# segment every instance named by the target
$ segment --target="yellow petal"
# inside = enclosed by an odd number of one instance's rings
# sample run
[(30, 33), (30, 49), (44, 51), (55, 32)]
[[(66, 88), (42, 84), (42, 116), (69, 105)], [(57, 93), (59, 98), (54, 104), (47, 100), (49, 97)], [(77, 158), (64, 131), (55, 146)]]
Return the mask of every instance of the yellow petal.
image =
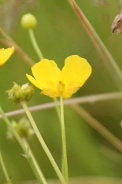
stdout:
[(41, 85), (37, 82), (39, 81), (37, 81), (31, 76), (27, 74), (26, 75), (26, 76), (31, 83), (36, 87), (40, 89), (41, 89)]
[(7, 61), (14, 51), (14, 48), (13, 47), (11, 48), (3, 49), (5, 48), (0, 49), (0, 68), (3, 64), (4, 66), (4, 63)]
[(60, 96), (60, 94), (58, 90), (55, 90), (51, 88), (44, 90), (40, 93), (43, 94), (52, 98), (56, 98)]
[(39, 84), (37, 80), (36, 80), (31, 76), (27, 74), (26, 75), (26, 76), (31, 83), (36, 87), (40, 89), (42, 89), (44, 90), (40, 93), (43, 94), (52, 98), (56, 98), (56, 97), (60, 96), (58, 90), (57, 92), (57, 88), (56, 90), (51, 88), (45, 89), (40, 85), (42, 84)]
[(52, 89), (56, 90), (57, 88), (57, 86), (61, 77), (61, 73), (60, 69), (59, 69), (54, 61), (46, 59), (42, 59), (41, 61), (37, 63), (32, 67), (32, 71), (33, 75), (34, 76), (36, 81), (41, 85), (42, 90), (49, 89), (51, 88)]
[(46, 59), (42, 59), (41, 61), (35, 64), (32, 68), (32, 72), (34, 77), (31, 76), (27, 74), (26, 75), (29, 80), (33, 85), (42, 90), (42, 92), (41, 93), (50, 97), (54, 98), (60, 96), (59, 94), (58, 87), (57, 87), (61, 78), (61, 73), (60, 69), (59, 69), (54, 61)]
[(66, 58), (64, 68), (63, 66), (62, 72), (61, 81), (64, 85), (65, 87), (63, 95), (64, 98), (68, 98), (72, 96), (73, 93), (77, 92), (79, 88), (83, 85), (90, 75), (92, 70), (90, 65), (87, 61), (87, 60), (76, 55), (72, 55), (74, 56), (70, 56)]

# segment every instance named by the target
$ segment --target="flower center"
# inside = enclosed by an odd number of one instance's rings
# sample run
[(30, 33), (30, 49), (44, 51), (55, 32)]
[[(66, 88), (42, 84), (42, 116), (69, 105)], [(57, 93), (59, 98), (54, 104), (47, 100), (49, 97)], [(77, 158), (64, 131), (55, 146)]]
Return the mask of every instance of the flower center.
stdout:
[(62, 95), (64, 91), (65, 85), (66, 84), (63, 84), (60, 80), (57, 87), (57, 91), (58, 90), (60, 95)]

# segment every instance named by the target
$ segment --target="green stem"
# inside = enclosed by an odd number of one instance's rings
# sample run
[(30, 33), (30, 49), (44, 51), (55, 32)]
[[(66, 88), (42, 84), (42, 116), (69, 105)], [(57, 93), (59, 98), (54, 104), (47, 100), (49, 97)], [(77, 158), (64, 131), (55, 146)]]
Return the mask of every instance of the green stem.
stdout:
[(6, 168), (2, 157), (2, 154), (0, 152), (0, 160), (1, 166), (5, 176), (7, 183), (8, 184), (12, 184), (12, 182), (9, 176)]
[(39, 58), (39, 59), (43, 59), (43, 55), (37, 43), (36, 39), (34, 35), (34, 33), (32, 29), (29, 29), (29, 33), (30, 39), (35, 50)]
[(60, 112), (59, 103), (57, 99), (58, 98), (54, 98), (54, 105), (56, 109), (56, 111), (60, 122)]
[(25, 154), (28, 161), (37, 179), (39, 184), (47, 184), (43, 182), (43, 178), (41, 178), (40, 173), (38, 171), (34, 161), (33, 158), (32, 158), (30, 153), (23, 143), (22, 139), (21, 138), (14, 128), (13, 128), (11, 123), (7, 117), (6, 117), (4, 112), (3, 111), (1, 107), (0, 108), (0, 112), (4, 121), (5, 121), (6, 125), (8, 126), (15, 137), (20, 145), (24, 153)]
[[(64, 164), (64, 169), (63, 169), (64, 170), (64, 176), (67, 182), (66, 183), (68, 183), (68, 167), (66, 166), (67, 165), (67, 155), (66, 155), (66, 150), (65, 150), (66, 148), (65, 147), (66, 147), (65, 133), (64, 132), (65, 132), (65, 128), (64, 131), (62, 130), (62, 133), (64, 133), (64, 135), (62, 135), (62, 145), (63, 145), (63, 159), (62, 159), (62, 163), (66, 163)], [(37, 42), (36, 41), (35, 37), (32, 29), (29, 29), (29, 35), (30, 35), (30, 38), (33, 45), (33, 46), (40, 59), (43, 59), (43, 56), (38, 46)], [(56, 107), (56, 111), (57, 111), (58, 117), (60, 121), (60, 111), (59, 111), (59, 108), (57, 104), (57, 99), (55, 98), (54, 101), (56, 105), (55, 106)], [(51, 161), (52, 165), (54, 164), (55, 165), (54, 163), (53, 164), (51, 160), (53, 159), (49, 157), (50, 154), (48, 153), (49, 154), (48, 157), (50, 160)], [(56, 171), (57, 169), (55, 170)], [(63, 161), (63, 160), (65, 160)], [(42, 142), (42, 141), (41, 141)], [(41, 143), (42, 144), (42, 143)], [(44, 146), (44, 145), (43, 145)], [(54, 166), (53, 166), (54, 167)]]
[(47, 182), (38, 164), (37, 160), (36, 160), (34, 155), (26, 139), (24, 138), (22, 139), (23, 143), (30, 153), (32, 159), (35, 164), (36, 169), (38, 172), (43, 182), (43, 184), (47, 184)]
[(39, 141), (44, 150), (52, 165), (54, 169), (62, 184), (65, 184), (65, 182), (64, 178), (55, 161), (47, 146), (43, 139), (43, 138), (39, 131), (33, 118), (29, 110), (25, 101), (22, 101), (21, 104), (23, 107), (29, 119), (32, 126)]
[(66, 134), (65, 129), (64, 116), (64, 112), (63, 99), (64, 98), (60, 97), (60, 109), (61, 117), (60, 115), (61, 119), (61, 127), (62, 141), (62, 172), (64, 176), (66, 183), (67, 184), (68, 184), (68, 167), (67, 156), (66, 141)]

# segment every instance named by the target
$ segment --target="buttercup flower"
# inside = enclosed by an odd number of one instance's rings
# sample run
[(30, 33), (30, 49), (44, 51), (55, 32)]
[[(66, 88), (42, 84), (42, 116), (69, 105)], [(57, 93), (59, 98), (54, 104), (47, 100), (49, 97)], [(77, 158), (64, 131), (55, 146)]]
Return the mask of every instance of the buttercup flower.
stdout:
[(79, 90), (79, 89), (85, 82), (89, 77), (91, 73), (92, 70), (90, 65), (87, 61), (87, 60), (76, 55), (73, 55), (66, 58), (64, 66), (61, 71), (53, 60), (43, 59), (34, 65), (31, 69), (34, 77), (31, 76), (27, 74), (26, 75), (29, 80), (33, 85), (42, 90), (42, 92), (41, 93), (48, 96), (53, 98), (61, 96), (64, 98), (68, 98), (70, 97)]
[(2, 67), (6, 61), (7, 61), (14, 51), (14, 48), (13, 47), (11, 48), (3, 49), (5, 48), (0, 49), (0, 67)]

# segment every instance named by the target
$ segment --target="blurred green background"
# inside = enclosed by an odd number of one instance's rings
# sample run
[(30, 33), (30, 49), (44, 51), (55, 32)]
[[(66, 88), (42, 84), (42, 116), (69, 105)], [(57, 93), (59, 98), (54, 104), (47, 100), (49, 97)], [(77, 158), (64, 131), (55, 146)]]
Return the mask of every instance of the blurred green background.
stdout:
[[(21, 16), (26, 13), (32, 13), (37, 17), (38, 24), (34, 31), (38, 43), (43, 53), (44, 57), (55, 60), (60, 68), (63, 66), (65, 58), (70, 55), (76, 54), (87, 59), (92, 66), (93, 72), (91, 76), (84, 86), (73, 97), (118, 91), (119, 90), (111, 75), (109, 73), (105, 65), (98, 52), (91, 41), (86, 31), (67, 0), (57, 1), (59, 0), (10, 0), (0, 1), (0, 2), (0, 22), (1, 26), (23, 49), (35, 62), (39, 61), (38, 57), (35, 52), (31, 43), (27, 30), (24, 30), (20, 25)], [(92, 128), (75, 112), (69, 106), (65, 106), (65, 118), (67, 139), (67, 143), (69, 170), (69, 177), (84, 176), (104, 176), (121, 178), (122, 174), (122, 158), (119, 152), (103, 137)], [(117, 0), (84, 0), (86, 1), (77, 0), (77, 2), (92, 25), (116, 61), (121, 70), (122, 68), (122, 34), (111, 34), (111, 25), (115, 16), (119, 13), (121, 6), (121, 1)], [(6, 139), (6, 126), (3, 120), (0, 120), (0, 149), (9, 173), (15, 183), (26, 180), (31, 180), (35, 179), (34, 175), (26, 159), (22, 155), (22, 151), (20, 147), (16, 142), (12, 142)], [(0, 69), (0, 104), (6, 113), (7, 112), (21, 108), (21, 105), (14, 105), (9, 102), (5, 91), (11, 88), (14, 81), (21, 85), (28, 82), (27, 78), (25, 76), (26, 73), (31, 73), (30, 67), (15, 52), (14, 54), (4, 67)], [(51, 151), (59, 166), (61, 165), (61, 148), (60, 127), (57, 115), (55, 109), (49, 109), (36, 112), (33, 113), (33, 115), (38, 127)], [(82, 105), (90, 114), (98, 120), (108, 129), (122, 141), (122, 129), (120, 126), (120, 122), (122, 118), (122, 100), (113, 100), (115, 101), (100, 102)], [(47, 179), (57, 178), (55, 173), (40, 145), (35, 135), (33, 139), (29, 143)], [(52, 99), (40, 95), (40, 92), (37, 88), (35, 94), (28, 104), (30, 106), (53, 101)], [(0, 166), (0, 183), (2, 183), (4, 176)], [(12, 117), (10, 119), (18, 120), (23, 116), (18, 116)], [(0, 47), (4, 47), (2, 44)]]

